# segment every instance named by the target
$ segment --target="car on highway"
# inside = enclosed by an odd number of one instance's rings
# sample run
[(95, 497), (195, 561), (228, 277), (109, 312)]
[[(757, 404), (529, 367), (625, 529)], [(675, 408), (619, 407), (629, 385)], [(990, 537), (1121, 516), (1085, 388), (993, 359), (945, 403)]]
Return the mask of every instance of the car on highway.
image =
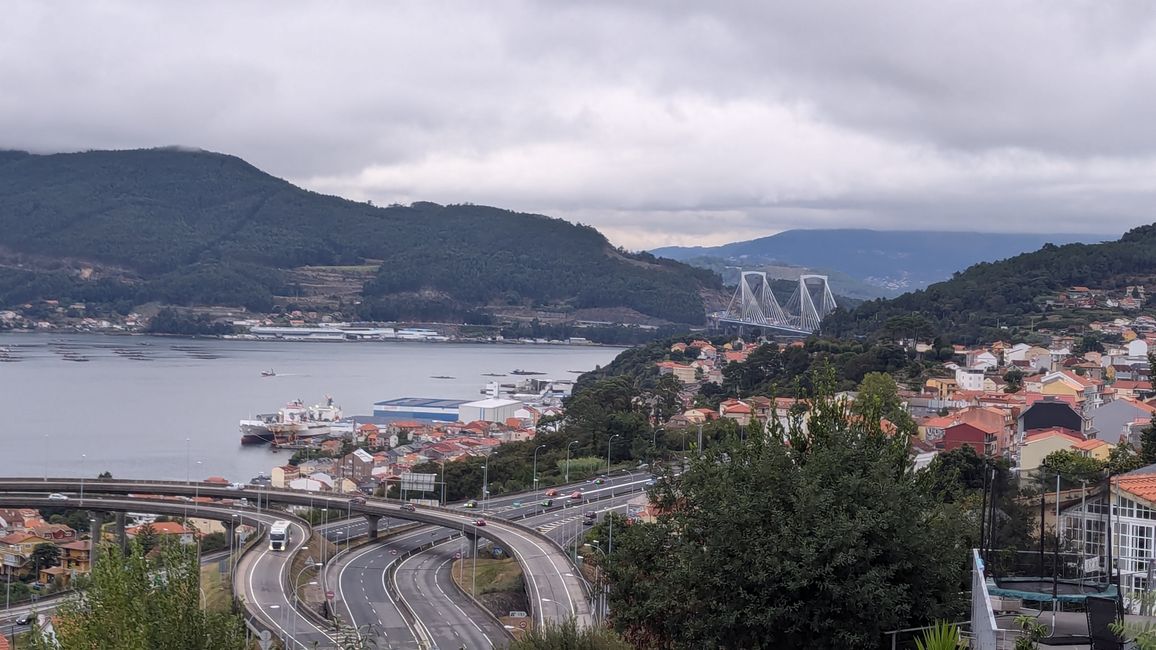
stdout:
[(245, 484), (236, 482), (227, 485), (228, 489), (233, 490), (241, 490), (245, 489)]
[(366, 498), (363, 496), (357, 496), (350, 499), (350, 504), (355, 505), (366, 505)]
[(552, 488), (545, 491), (545, 496), (548, 497), (554, 497), (558, 496), (558, 490), (553, 488)]
[(415, 504), (409, 503), (400, 505), (400, 509), (410, 512), (415, 512), (416, 508)]
[(463, 507), (469, 509), (473, 509), (477, 507), (477, 503), (476, 500), (470, 500), (465, 503)]
[(601, 485), (605, 484), (605, 479), (600, 477), (595, 479), (594, 478), (593, 483), (596, 485)]
[(542, 501), (541, 502), (541, 506), (544, 507), (552, 507), (554, 503), (552, 499), (546, 499)]
[(474, 525), (477, 526), (485, 526), (487, 522), (483, 519), (478, 519), (474, 521)]
[(53, 500), (67, 500), (70, 498), (64, 494), (58, 493), (51, 493), (48, 495), (48, 499)]
[(582, 499), (583, 495), (581, 491), (582, 490), (577, 490), (570, 494), (570, 499), (574, 500), (578, 500)]
[(647, 479), (649, 480), (645, 481), (644, 485), (648, 487), (653, 486), (657, 483), (654, 479)]
[(596, 522), (597, 518), (597, 513), (593, 511), (587, 511), (583, 513), (583, 517), (582, 521), (583, 525), (590, 526)]
[(19, 626), (23, 626), (30, 625), (33, 619), (33, 614), (24, 614), (19, 617), (14, 621), (15, 625)]

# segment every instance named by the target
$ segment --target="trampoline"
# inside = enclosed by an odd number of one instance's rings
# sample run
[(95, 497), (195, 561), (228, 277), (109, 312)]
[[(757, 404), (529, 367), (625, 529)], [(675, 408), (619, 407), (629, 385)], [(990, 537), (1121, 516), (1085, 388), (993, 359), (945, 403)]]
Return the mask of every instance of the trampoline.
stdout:
[(1115, 585), (1093, 580), (1076, 580), (1054, 579), (1050, 577), (1026, 577), (996, 577), (994, 587), (989, 586), (989, 594), (997, 596), (1019, 599), (1025, 601), (1041, 602), (1082, 603), (1090, 596), (1113, 598), (1117, 597), (1118, 593)]

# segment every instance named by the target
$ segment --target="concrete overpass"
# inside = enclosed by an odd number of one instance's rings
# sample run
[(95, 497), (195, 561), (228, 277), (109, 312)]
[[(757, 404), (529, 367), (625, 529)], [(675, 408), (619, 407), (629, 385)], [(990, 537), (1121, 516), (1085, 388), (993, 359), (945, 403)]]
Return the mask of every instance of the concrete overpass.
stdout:
[[(440, 526), (461, 531), (468, 536), (479, 536), (490, 540), (508, 550), (519, 562), (523, 570), (528, 596), (539, 624), (563, 622), (573, 617), (581, 627), (592, 624), (591, 610), (585, 585), (563, 549), (548, 537), (531, 528), (508, 521), (488, 519), (485, 526), (474, 526), (475, 515), (454, 510), (422, 506), (413, 512), (402, 510), (398, 501), (371, 499), (364, 504), (352, 504), (347, 496), (250, 487), (239, 489), (206, 483), (167, 481), (135, 481), (110, 479), (39, 478), (0, 478), (0, 493), (48, 493), (55, 492), (85, 495), (65, 502), (44, 500), (43, 505), (94, 510), (107, 509), (108, 500), (94, 495), (153, 495), (233, 499), (244, 498), (255, 502), (254, 517), (270, 503), (331, 508), (363, 516), (369, 521), (370, 537), (376, 537), (378, 520), (384, 516)], [(181, 512), (192, 511), (198, 516), (209, 507), (201, 504), (172, 503), (172, 507)], [(148, 501), (149, 507), (158, 502)]]

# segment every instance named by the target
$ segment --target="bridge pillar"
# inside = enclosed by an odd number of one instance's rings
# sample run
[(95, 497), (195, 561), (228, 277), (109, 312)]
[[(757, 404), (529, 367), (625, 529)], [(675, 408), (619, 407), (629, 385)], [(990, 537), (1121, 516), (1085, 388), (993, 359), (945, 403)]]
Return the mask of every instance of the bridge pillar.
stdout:
[(95, 567), (98, 556), (98, 551), (101, 539), (103, 523), (104, 513), (95, 511), (88, 511), (90, 522), (90, 567)]
[(116, 512), (114, 522), (114, 531), (117, 542), (122, 552), (126, 552), (128, 547), (128, 542), (126, 530), (126, 512)]
[(368, 539), (373, 540), (377, 539), (379, 535), (379, 532), (378, 528), (381, 517), (380, 515), (365, 514), (363, 515), (367, 522), (368, 526)]

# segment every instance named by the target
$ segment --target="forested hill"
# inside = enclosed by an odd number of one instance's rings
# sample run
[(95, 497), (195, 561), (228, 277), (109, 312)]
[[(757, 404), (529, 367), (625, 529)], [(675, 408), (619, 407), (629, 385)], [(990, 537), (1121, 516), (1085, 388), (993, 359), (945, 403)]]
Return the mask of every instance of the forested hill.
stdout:
[(951, 279), (893, 299), (869, 301), (852, 310), (839, 310), (823, 322), (823, 333), (836, 336), (862, 336), (925, 337), (941, 334), (956, 342), (986, 341), (1014, 336), (1017, 327), (1060, 329), (1071, 320), (1104, 315), (1091, 310), (1068, 312), (1051, 300), (1070, 287), (1080, 286), (1120, 293), (1129, 285), (1140, 285), (1151, 288), (1156, 282), (1156, 224), (1132, 229), (1117, 241), (1093, 244), (1046, 245), (1036, 252), (1022, 254), (1002, 261), (974, 265)]
[(660, 320), (696, 324), (704, 321), (703, 293), (719, 290), (717, 275), (647, 254), (629, 254), (614, 248), (597, 230), (557, 219), (481, 206), (423, 203), (383, 208), (306, 191), (265, 173), (236, 157), (208, 152), (169, 148), (45, 155), (0, 151), (0, 307), (40, 298), (128, 305), (154, 300), (168, 303), (240, 305), (259, 311), (269, 310), (277, 296), (306, 294), (301, 269), (361, 270), (358, 316), (375, 319), (455, 317), (494, 305), (571, 309), (627, 308)]

